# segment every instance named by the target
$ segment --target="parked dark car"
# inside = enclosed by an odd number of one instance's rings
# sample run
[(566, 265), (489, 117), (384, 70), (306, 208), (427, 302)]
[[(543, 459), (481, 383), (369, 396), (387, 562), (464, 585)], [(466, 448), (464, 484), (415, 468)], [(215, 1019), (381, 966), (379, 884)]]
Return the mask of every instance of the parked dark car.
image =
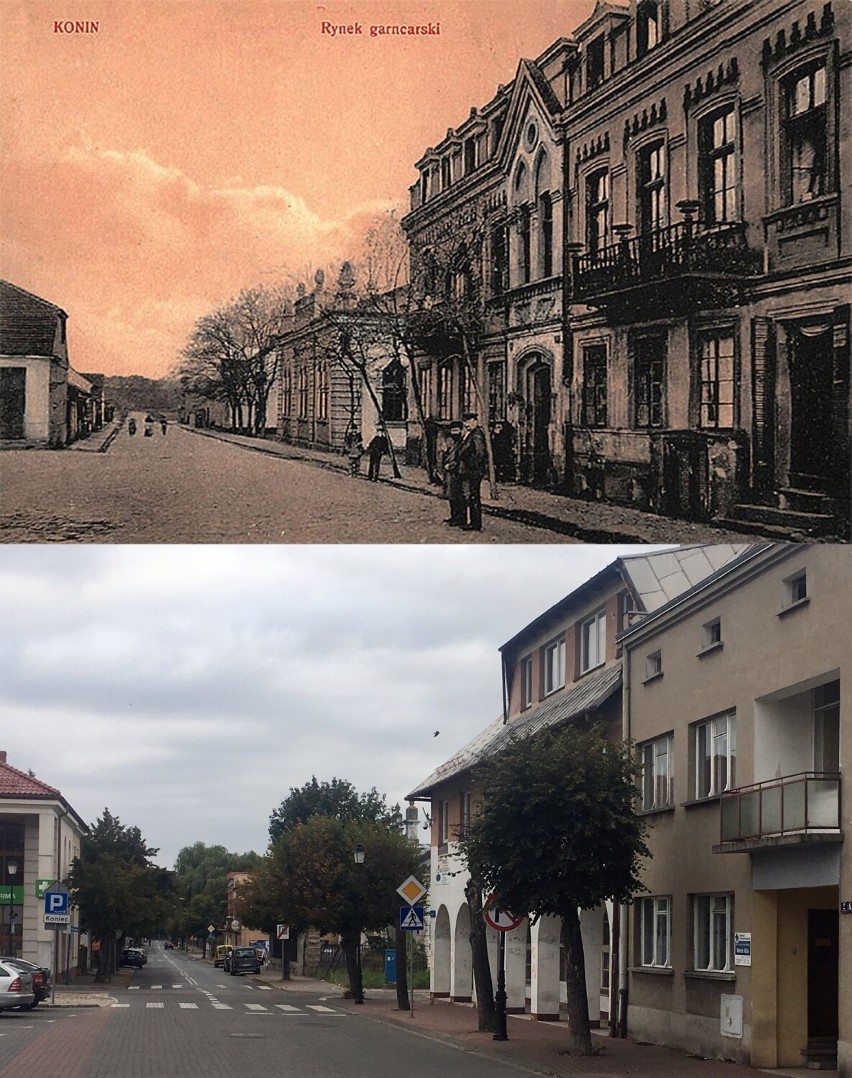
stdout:
[(21, 1005), (20, 1009), (25, 1010), (33, 1009), (41, 1001), (49, 997), (51, 989), (51, 977), (49, 968), (37, 966), (26, 959), (2, 957), (0, 962), (10, 965), (32, 976), (33, 982), (34, 1000), (30, 1003)]
[(261, 973), (261, 964), (257, 950), (252, 947), (238, 947), (230, 951), (224, 962), (224, 971), (232, 975), (237, 975), (245, 973)]
[(141, 968), (147, 963), (147, 956), (140, 950), (136, 948), (127, 948), (122, 951), (119, 966), (133, 966), (137, 968)]

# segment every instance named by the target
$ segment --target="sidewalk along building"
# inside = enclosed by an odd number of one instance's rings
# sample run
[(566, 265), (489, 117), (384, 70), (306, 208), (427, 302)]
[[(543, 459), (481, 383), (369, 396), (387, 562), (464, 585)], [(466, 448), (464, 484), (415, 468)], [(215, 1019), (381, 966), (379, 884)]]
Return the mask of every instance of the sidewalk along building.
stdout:
[[(666, 604), (749, 549), (749, 545), (690, 546), (618, 559), (521, 630), (501, 648), (505, 712), (408, 794), (409, 801), (426, 800), (431, 803), (432, 834), (430, 904), (436, 915), (431, 920), (431, 995), (458, 1001), (471, 1000), (473, 990), (469, 919), (479, 913), (470, 909), (464, 892), (468, 876), (458, 848), (478, 799), (471, 776), (480, 760), (502, 748), (513, 736), (533, 736), (542, 729), (567, 723), (602, 724), (614, 740), (622, 737), (622, 668), (617, 636), (633, 619)], [(532, 927), (527, 920), (507, 935), (506, 959), (507, 1005), (511, 1013), (528, 1011), (534, 1020), (559, 1020), (565, 1001), (565, 971), (559, 918), (542, 916)], [(596, 909), (582, 912), (581, 923), (586, 960), (589, 1013), (593, 1022), (605, 1025), (616, 1020), (618, 925), (610, 902), (604, 902)], [(497, 969), (497, 932), (488, 929), (492, 971)]]
[[(0, 751), (0, 953), (24, 958), (38, 965), (53, 968), (54, 931), (43, 926), (44, 903), (41, 898), (48, 885), (67, 878), (73, 859), (79, 855), (82, 836), (88, 832), (87, 826), (58, 790), (32, 775), (7, 764), (6, 751)], [(79, 934), (72, 931), (58, 933), (58, 951), (55, 974), (77, 966)], [(72, 929), (77, 927), (76, 912), (71, 909)]]
[(836, 1066), (841, 1078), (852, 1076), (852, 861), (846, 841), (852, 790), (847, 766), (852, 750), (848, 616), (852, 605), (852, 554), (845, 546), (764, 544), (755, 547), (687, 592), (636, 622), (622, 636), (624, 672), (623, 736), (635, 743), (644, 767), (639, 804), (648, 824), (650, 856), (641, 875), (647, 891), (621, 912), (625, 945), (622, 984), (630, 1035), (760, 1067)]
[(360, 436), (365, 445), (378, 431), (384, 431), (396, 452), (404, 453), (408, 418), (408, 382), (406, 370), (393, 346), (393, 337), (381, 312), (355, 292), (356, 278), (349, 263), (343, 263), (334, 293), (326, 292), (323, 271), (317, 271), (312, 291), (300, 284), (293, 311), (292, 329), (284, 335), (279, 352), (278, 411), (278, 435), (284, 442), (344, 453), (352, 436)]
[(850, 133), (840, 102), (850, 97), (850, 6), (801, 0), (633, 0), (627, 5), (599, 2), (588, 19), (534, 61), (521, 61), (513, 81), (421, 157), (405, 221), (425, 316), (420, 363), (431, 415), (439, 425), (475, 403), (490, 420), (508, 419), (516, 429), (514, 464), (519, 480), (693, 519), (723, 519), (805, 535), (848, 535), (850, 490), (849, 359), (850, 230), (841, 226), (848, 217)]
[(11, 448), (42, 447), (61, 447), (100, 428), (104, 421), (103, 374), (79, 374), (69, 363), (67, 336), (67, 313), (56, 305), (5, 281), (0, 281), (0, 444)]

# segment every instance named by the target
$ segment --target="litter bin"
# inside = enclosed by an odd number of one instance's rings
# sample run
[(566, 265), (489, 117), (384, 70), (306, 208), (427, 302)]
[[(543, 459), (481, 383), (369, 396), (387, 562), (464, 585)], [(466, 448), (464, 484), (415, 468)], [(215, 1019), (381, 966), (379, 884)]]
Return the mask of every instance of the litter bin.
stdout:
[(385, 960), (384, 965), (385, 975), (384, 979), (386, 984), (395, 984), (397, 979), (396, 974), (396, 949), (385, 949)]

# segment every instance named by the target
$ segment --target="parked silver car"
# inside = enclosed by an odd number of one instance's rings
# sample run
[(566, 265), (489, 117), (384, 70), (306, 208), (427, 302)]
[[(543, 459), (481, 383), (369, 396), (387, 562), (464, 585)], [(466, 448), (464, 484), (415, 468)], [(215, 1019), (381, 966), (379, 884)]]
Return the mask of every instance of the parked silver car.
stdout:
[(35, 996), (32, 974), (21, 970), (7, 962), (0, 961), (0, 1012), (18, 1007), (27, 1007), (35, 1002)]

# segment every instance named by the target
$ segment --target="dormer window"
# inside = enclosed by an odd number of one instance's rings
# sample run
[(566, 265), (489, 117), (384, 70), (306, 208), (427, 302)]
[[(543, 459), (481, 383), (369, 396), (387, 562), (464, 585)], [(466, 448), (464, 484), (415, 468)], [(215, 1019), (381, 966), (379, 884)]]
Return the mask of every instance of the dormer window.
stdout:
[(477, 166), (477, 145), (475, 137), (470, 137), (465, 141), (464, 148), (464, 170), (466, 175), (474, 171)]
[(660, 16), (659, 4), (653, 0), (648, 0), (640, 4), (637, 10), (637, 55), (642, 57), (659, 43), (661, 37)]
[(592, 89), (599, 85), (604, 79), (604, 62), (605, 50), (604, 45), (605, 39), (603, 33), (587, 44), (586, 55), (587, 77), (587, 89)]
[(441, 160), (441, 174), (442, 190), (447, 189), (451, 183), (451, 162), (449, 157), (446, 157)]

